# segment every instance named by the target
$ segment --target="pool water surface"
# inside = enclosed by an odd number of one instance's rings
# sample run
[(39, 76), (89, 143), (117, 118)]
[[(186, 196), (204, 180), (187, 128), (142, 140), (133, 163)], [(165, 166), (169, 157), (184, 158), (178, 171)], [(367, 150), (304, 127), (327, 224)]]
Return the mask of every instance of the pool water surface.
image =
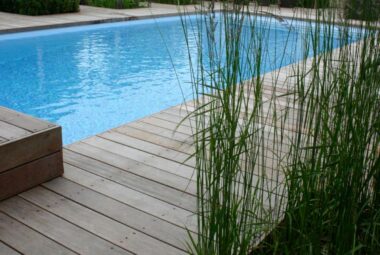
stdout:
[[(68, 144), (178, 104), (191, 97), (191, 90), (188, 53), (196, 55), (197, 47), (195, 38), (189, 40), (189, 46), (186, 43), (180, 17), (162, 18), (65, 28), (1, 35), (0, 40), (0, 86), (1, 90), (0, 105), (60, 124), (63, 128), (63, 143)], [(284, 42), (292, 39), (287, 28), (272, 20), (276, 25), (270, 35), (272, 36), (268, 64), (263, 67), (264, 72), (295, 62), (300, 57), (278, 60), (278, 55), (282, 53)], [(189, 20), (196, 19), (189, 16)]]

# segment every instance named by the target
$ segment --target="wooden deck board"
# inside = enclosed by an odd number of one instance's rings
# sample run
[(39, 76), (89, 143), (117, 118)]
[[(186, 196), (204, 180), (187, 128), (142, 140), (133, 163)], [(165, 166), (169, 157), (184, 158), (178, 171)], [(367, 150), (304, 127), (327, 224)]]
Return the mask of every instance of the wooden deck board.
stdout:
[[(97, 255), (112, 254), (133, 254), (119, 247), (65, 220), (25, 200), (18, 196), (16, 196), (4, 201), (0, 205), (0, 210), (38, 232), (42, 233), (46, 236), (58, 243), (80, 254)], [(55, 252), (50, 253), (55, 255)]]
[(140, 139), (147, 142), (165, 147), (174, 150), (190, 155), (194, 153), (194, 147), (184, 142), (180, 142), (177, 140), (163, 136), (153, 133), (137, 128), (130, 126), (124, 126), (113, 130), (116, 132), (118, 132), (134, 138)]
[(111, 131), (110, 132), (106, 132), (99, 135), (100, 137), (119, 143), (123, 145), (143, 151), (151, 154), (159, 156), (163, 158), (177, 162), (191, 167), (195, 166), (195, 158), (189, 158), (189, 154), (188, 154), (159, 145), (149, 142), (143, 140), (143, 139), (131, 137), (117, 132)]
[(0, 254), (5, 255), (20, 255), (22, 254), (18, 252), (4, 243), (0, 241)]
[(54, 180), (43, 184), (43, 186), (75, 202), (126, 225), (130, 227), (174, 246), (180, 249), (183, 249), (183, 240), (187, 239), (187, 234), (186, 230), (152, 215), (142, 211), (109, 197), (63, 178), (58, 178)]
[(49, 255), (54, 254), (67, 255), (71, 255), (75, 254), (74, 252), (50, 239), (38, 232), (32, 229), (18, 221), (1, 212), (0, 213), (0, 240), (18, 251), (23, 254), (36, 255)]
[(190, 211), (183, 209), (134, 190), (119, 184), (89, 173), (78, 168), (67, 165), (65, 165), (65, 173), (64, 177), (85, 187), (95, 190), (100, 193), (127, 204), (139, 210), (143, 211), (181, 227), (186, 227), (193, 231), (196, 231), (194, 214)]
[(21, 137), (24, 137), (32, 133), (32, 132), (29, 131), (16, 126), (3, 121), (0, 121), (0, 136), (5, 138), (6, 139), (11, 140), (15, 140)]
[[(185, 134), (177, 132), (175, 132), (172, 130), (155, 125), (140, 121), (136, 121), (129, 124), (128, 126), (145, 131), (146, 132), (150, 133), (173, 140), (190, 145), (192, 144), (192, 138)], [(122, 129), (122, 127), (119, 128)]]
[(192, 211), (196, 207), (195, 195), (191, 195), (168, 186), (134, 174), (90, 158), (79, 155), (70, 151), (65, 151), (65, 161), (66, 163), (96, 175), (140, 192), (185, 209)]
[(111, 165), (137, 175), (151, 180), (162, 184), (167, 185), (178, 190), (182, 192), (187, 192), (193, 195), (196, 191), (194, 182), (192, 182), (188, 179), (162, 170), (128, 158), (122, 155), (119, 155), (85, 143), (80, 142), (74, 144), (69, 147), (69, 150), (76, 152), (91, 158), (99, 160), (104, 163)]
[(8, 109), (4, 107), (0, 107), (0, 120), (7, 123), (18, 127), (29, 131), (30, 132), (36, 132), (47, 129), (53, 127), (54, 127), (54, 125), (45, 121), (38, 119), (36, 119), (30, 116)]
[(96, 212), (81, 205), (65, 198), (51, 191), (45, 189), (41, 187), (38, 187), (19, 195), (24, 198), (24, 199), (64, 219), (69, 222), (78, 226), (88, 231), (93, 234), (98, 236), (117, 246), (136, 254), (172, 254), (172, 255), (185, 253), (144, 233), (131, 228), (121, 223)]
[(195, 180), (194, 173), (194, 169), (181, 163), (171, 160), (152, 154), (117, 143), (97, 136), (83, 140), (83, 142), (103, 149), (111, 152), (115, 154), (124, 155), (132, 159), (150, 166), (155, 167), (176, 175), (186, 178)]
[(169, 131), (183, 134), (189, 136), (193, 135), (193, 132), (190, 127), (188, 127), (184, 125), (178, 126), (177, 124), (179, 123), (174, 123), (170, 121), (159, 118), (153, 117), (155, 116), (152, 116), (145, 118), (140, 122), (146, 123), (163, 128), (168, 129)]

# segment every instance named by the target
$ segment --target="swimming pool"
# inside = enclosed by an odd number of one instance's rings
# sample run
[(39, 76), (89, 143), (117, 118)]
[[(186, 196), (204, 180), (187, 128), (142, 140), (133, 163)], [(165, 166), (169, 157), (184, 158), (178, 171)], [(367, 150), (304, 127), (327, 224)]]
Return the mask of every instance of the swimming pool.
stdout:
[[(0, 105), (60, 124), (63, 128), (63, 143), (68, 144), (180, 103), (191, 95), (188, 53), (180, 18), (176, 17), (162, 18), (46, 30), (4, 35), (0, 35), (0, 84), (1, 92)], [(273, 36), (268, 64), (262, 68), (265, 72), (295, 62), (297, 58), (289, 58), (278, 62), (276, 52), (281, 52), (285, 40), (289, 40), (287, 28), (273, 20), (276, 25)], [(196, 54), (196, 39), (189, 41), (190, 54)]]

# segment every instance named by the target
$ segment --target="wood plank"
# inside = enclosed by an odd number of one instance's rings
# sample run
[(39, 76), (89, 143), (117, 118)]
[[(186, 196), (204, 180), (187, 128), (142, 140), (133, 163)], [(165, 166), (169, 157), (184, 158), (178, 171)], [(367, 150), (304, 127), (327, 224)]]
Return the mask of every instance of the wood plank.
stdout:
[(170, 223), (125, 204), (80, 185), (68, 180), (64, 178), (58, 178), (43, 184), (43, 186), (61, 195), (115, 220), (162, 241), (172, 245), (180, 249), (184, 249), (184, 240), (188, 239), (188, 234), (186, 230)]
[(148, 142), (178, 151), (182, 152), (189, 155), (193, 154), (195, 150), (193, 146), (189, 145), (188, 143), (182, 142), (152, 133), (133, 127), (129, 125), (124, 125), (124, 126), (114, 129), (114, 131)]
[(185, 253), (169, 245), (147, 235), (142, 232), (138, 231), (105, 216), (76, 203), (42, 187), (37, 187), (19, 195), (34, 204), (86, 230), (91, 233), (100, 237), (135, 254), (155, 254), (168, 255), (185, 254)]
[(8, 140), (2, 137), (0, 137), (0, 144), (3, 143), (7, 142)]
[[(171, 123), (170, 127), (174, 125), (173, 124), (176, 126), (180, 125), (180, 126), (185, 134), (185, 132), (191, 134), (196, 131), (196, 121), (194, 117), (189, 118), (184, 121), (182, 116), (179, 115), (173, 112), (168, 111), (164, 111), (157, 114), (151, 116), (153, 117), (160, 120), (161, 121), (165, 121)], [(191, 109), (195, 110), (195, 106), (187, 106)]]
[(69, 150), (86, 156), (100, 161), (106, 164), (111, 165), (147, 179), (169, 186), (182, 192), (185, 192), (191, 194), (196, 194), (196, 183), (186, 178), (181, 177), (154, 167), (149, 166), (134, 160), (127, 158), (122, 155), (115, 154), (113, 153), (94, 146), (80, 142), (67, 146), (69, 147), (63, 151)]
[(53, 124), (43, 120), (29, 116), (25, 114), (3, 107), (0, 106), (0, 121), (6, 122), (10, 124), (29, 131), (33, 133), (36, 132), (44, 130), (50, 128), (57, 126)]
[(4, 243), (1, 241), (0, 242), (0, 254), (5, 255), (20, 255), (22, 254), (18, 252), (9, 246), (8, 246)]
[[(176, 108), (174, 107), (159, 113), (153, 116), (155, 116), (155, 117), (172, 122), (177, 124), (181, 122), (183, 117), (176, 114), (176, 112), (180, 111), (180, 108)], [(285, 127), (289, 130), (295, 129), (294, 128), (294, 124), (296, 120), (292, 117), (297, 115), (297, 114), (293, 109), (289, 109), (288, 111), (287, 109), (287, 115), (288, 115)], [(271, 111), (268, 115), (263, 115), (258, 123), (260, 123), (273, 126), (276, 122), (273, 118), (272, 113)], [(194, 118), (192, 118), (187, 121), (183, 122), (182, 125), (186, 127), (194, 127), (196, 126)], [(279, 116), (284, 113), (279, 109), (278, 108), (278, 112)], [(187, 107), (193, 110), (194, 112), (195, 108), (192, 106)], [(278, 124), (280, 124), (279, 121)]]
[[(20, 197), (16, 196), (0, 203), (0, 210), (31, 228), (47, 236), (51, 239), (80, 254), (87, 255), (102, 255), (106, 254), (109, 255), (118, 254), (120, 255), (133, 254), (97, 236), (86, 231), (81, 228), (70, 223), (26, 201)], [(55, 254), (54, 252), (50, 254)]]
[[(255, 125), (259, 128), (264, 128), (266, 132), (271, 133), (273, 134), (276, 126), (280, 124), (279, 120), (277, 123), (272, 121), (274, 120), (271, 118), (265, 119), (264, 117), (257, 121), (256, 120)], [(292, 120), (293, 119), (287, 119), (286, 126), (285, 125), (286, 129), (281, 133), (288, 136), (292, 136), (297, 134), (295, 131), (294, 123), (288, 122)], [(173, 119), (171, 120), (165, 120), (161, 118), (157, 121), (156, 122), (166, 126), (166, 128), (169, 128), (177, 125), (179, 123), (175, 123)], [(243, 123), (243, 120), (241, 116), (239, 119), (239, 123)], [(195, 110), (196, 109), (192, 106), (188, 106), (188, 108)], [(184, 130), (186, 128), (190, 129), (190, 127), (183, 125)], [(303, 133), (307, 131), (305, 130), (304, 129)]]
[(33, 134), (33, 135), (19, 139), (15, 141), (10, 141), (6, 143), (1, 144), (0, 149), (0, 172), (4, 171), (17, 166), (34, 160), (47, 155), (60, 151), (62, 147), (61, 127), (55, 127), (39, 132)]
[[(275, 156), (274, 153), (272, 151), (273, 148), (267, 146), (271, 144), (265, 145), (266, 146), (264, 147), (268, 149), (265, 151), (265, 158), (264, 156), (265, 162), (263, 162), (261, 166), (265, 167), (269, 172), (272, 169), (277, 168), (277, 165), (273, 163), (275, 163), (276, 162), (272, 159), (276, 158), (277, 154)], [(170, 114), (164, 113), (165, 112), (160, 112), (158, 117), (158, 114), (154, 115), (155, 117), (165, 119), (168, 121), (175, 123), (176, 121), (179, 122), (181, 121), (182, 117), (177, 117)]]
[[(264, 102), (262, 108), (264, 112), (256, 117), (256, 122), (261, 124), (274, 127), (275, 126), (283, 125), (284, 129), (288, 132), (294, 132), (296, 127), (296, 119), (292, 118), (297, 114), (296, 110), (292, 109), (286, 109), (288, 116), (285, 123), (281, 123), (281, 120), (274, 119), (273, 112), (276, 111), (279, 115), (283, 114), (284, 108), (279, 105), (274, 106)], [(179, 124), (183, 119), (181, 116), (175, 115), (169, 112), (164, 112), (159, 113), (151, 116), (162, 120), (167, 121), (175, 124), (175, 126)], [(194, 120), (186, 120), (188, 121), (182, 122), (181, 126), (183, 129), (189, 128), (191, 131), (196, 125)], [(250, 106), (247, 107), (249, 108), (241, 110), (240, 120), (243, 121), (245, 110), (250, 114), (253, 108)], [(188, 108), (194, 111), (195, 107), (193, 106), (193, 102), (189, 102)], [(276, 107), (277, 109), (273, 108)]]
[(100, 134), (98, 136), (127, 146), (133, 148), (167, 159), (173, 161), (186, 165), (190, 167), (194, 167), (196, 162), (195, 163), (195, 158), (191, 157), (187, 154), (174, 150), (170, 149), (166, 147), (148, 142), (137, 138), (131, 137), (121, 133), (117, 132), (111, 130)]
[(113, 142), (97, 136), (86, 139), (83, 142), (103, 149), (111, 152), (115, 154), (124, 155), (127, 157), (150, 166), (155, 167), (179, 176), (193, 180), (195, 180), (194, 169), (191, 167), (151, 154), (135, 149)]
[[(273, 95), (267, 95), (263, 94), (262, 98), (261, 106), (262, 112), (257, 115), (263, 118), (267, 116), (273, 117), (274, 110), (277, 114), (286, 110), (292, 112), (296, 112), (299, 107), (297, 104), (293, 104), (294, 100), (287, 97), (278, 97), (272, 98)], [(185, 121), (182, 120), (188, 115), (180, 106), (176, 107), (173, 107), (163, 111), (152, 116), (159, 118), (166, 119), (164, 116), (169, 114), (167, 120), (171, 121), (175, 123), (180, 123), (181, 121), (184, 126), (195, 127), (196, 125), (194, 116), (191, 116)], [(248, 105), (243, 107), (240, 114), (242, 118), (245, 112), (251, 113), (255, 104), (254, 101), (253, 95), (244, 92), (245, 101), (248, 101)], [(187, 109), (192, 113), (195, 109), (194, 102), (188, 102)], [(294, 120), (293, 115), (289, 115), (286, 119)], [(288, 102), (286, 100), (292, 100)], [(170, 115), (175, 115), (171, 117)]]
[[(263, 128), (264, 130), (265, 141), (265, 145), (264, 147), (270, 151), (272, 151), (274, 147), (275, 148), (277, 153), (278, 152), (287, 152), (289, 149), (291, 142), (291, 140), (292, 136), (296, 134), (295, 132), (290, 132), (288, 131), (280, 133), (276, 133), (274, 128), (271, 126), (258, 123), (256, 123), (256, 128), (259, 129)], [(281, 140), (281, 143), (277, 142)]]
[(4, 172), (0, 172), (0, 200), (7, 198), (11, 196), (19, 193), (63, 174), (63, 169), (62, 152), (60, 151), (45, 157), (36, 160)]
[(170, 121), (177, 124), (178, 125), (189, 127), (193, 129), (195, 129), (196, 125), (196, 123), (194, 119), (193, 118), (189, 118), (183, 119), (185, 118), (181, 116), (170, 112), (168, 111), (162, 111), (151, 116), (153, 117), (161, 119)]
[(164, 128), (144, 122), (138, 121), (130, 123), (129, 122), (128, 126), (131, 127), (147, 132), (161, 136), (174, 140), (181, 142), (186, 143), (190, 145), (193, 144), (193, 140), (191, 136), (182, 133), (176, 132), (171, 131), (173, 130), (169, 130), (166, 128)]
[(4, 139), (13, 140), (18, 139), (22, 137), (28, 136), (29, 135), (33, 133), (31, 132), (26, 130), (18, 127), (14, 125), (7, 123), (3, 121), (0, 121), (0, 136), (6, 138)]
[[(154, 116), (164, 120), (170, 121), (177, 124), (178, 123), (181, 121), (182, 117), (174, 116), (176, 114), (168, 113), (167, 114), (166, 110), (162, 112), (161, 112), (158, 114), (154, 115)], [(266, 142), (265, 149), (266, 147), (268, 149), (267, 153), (270, 154), (270, 158), (273, 158), (273, 155), (270, 153), (273, 148), (271, 145), (273, 146), (273, 139), (274, 133), (270, 131), (264, 131), (266, 136)], [(267, 130), (271, 130), (270, 126), (264, 125), (264, 129)], [(286, 149), (285, 146), (288, 146), (284, 144), (284, 147), (279, 151), (282, 151)], [(179, 109), (180, 108), (175, 109), (174, 107), (174, 110), (172, 111), (178, 111)], [(185, 125), (189, 126), (188, 124), (184, 123), (182, 124)], [(281, 137), (277, 137), (278, 140)], [(276, 141), (276, 147), (278, 143)], [(169, 109), (173, 109), (173, 108), (171, 108)]]
[(50, 255), (54, 254), (67, 255), (72, 255), (76, 254), (65, 247), (55, 242), (23, 224), (16, 220), (1, 212), (0, 213), (0, 240), (13, 247), (19, 251), (23, 254), (34, 255)]
[(191, 130), (191, 128), (184, 126), (179, 126), (178, 128), (177, 124), (166, 120), (164, 120), (150, 116), (140, 120), (141, 122), (150, 124), (154, 126), (156, 126), (170, 130), (172, 132), (181, 133), (188, 136), (192, 136), (193, 134), (193, 130)]
[(192, 111), (188, 111), (183, 108), (181, 108), (181, 105), (179, 105), (176, 107), (169, 108), (161, 112), (163, 113), (170, 114), (174, 115), (183, 119), (186, 118), (192, 120), (192, 124), (195, 125), (195, 116), (191, 115), (188, 114), (193, 112)]
[[(294, 95), (289, 95), (289, 93), (285, 94), (279, 94), (281, 93), (275, 94), (268, 94), (263, 92), (263, 96), (262, 102), (265, 103), (270, 103), (274, 105), (278, 106), (278, 108), (282, 107), (286, 107), (294, 109), (299, 109), (299, 105), (296, 102), (296, 98), (294, 98)], [(254, 104), (254, 96), (251, 91), (249, 92), (244, 92), (245, 100), (249, 100), (249, 101), (253, 106)]]
[(70, 165), (65, 165), (65, 172), (64, 177), (86, 187), (97, 191), (114, 199), (129, 205), (145, 212), (182, 227), (186, 227), (195, 232), (196, 230), (195, 224), (196, 220), (193, 213), (169, 204), (128, 188), (119, 184), (110, 181), (89, 173)]
[(142, 177), (112, 166), (71, 151), (66, 150), (64, 153), (65, 163), (69, 164), (76, 167), (104, 178), (145, 194), (177, 206), (187, 210), (192, 211), (196, 208), (196, 196), (184, 192)]

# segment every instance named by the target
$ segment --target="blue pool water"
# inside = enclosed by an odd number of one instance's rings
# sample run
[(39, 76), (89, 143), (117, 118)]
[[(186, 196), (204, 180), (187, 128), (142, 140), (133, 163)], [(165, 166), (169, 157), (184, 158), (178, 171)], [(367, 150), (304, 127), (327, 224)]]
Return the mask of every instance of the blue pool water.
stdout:
[[(152, 20), (145, 20), (57, 29), (4, 35), (0, 36), (0, 105), (60, 124), (63, 128), (63, 137), (65, 145), (117, 126), (180, 103), (191, 95), (188, 52), (181, 23), (179, 16)], [(278, 60), (276, 54), (282, 55), (283, 44), (289, 38), (287, 29), (277, 24), (277, 28), (273, 30), (268, 64), (263, 67), (265, 72), (296, 61), (295, 57)], [(190, 38), (190, 54), (196, 54), (196, 41)]]

